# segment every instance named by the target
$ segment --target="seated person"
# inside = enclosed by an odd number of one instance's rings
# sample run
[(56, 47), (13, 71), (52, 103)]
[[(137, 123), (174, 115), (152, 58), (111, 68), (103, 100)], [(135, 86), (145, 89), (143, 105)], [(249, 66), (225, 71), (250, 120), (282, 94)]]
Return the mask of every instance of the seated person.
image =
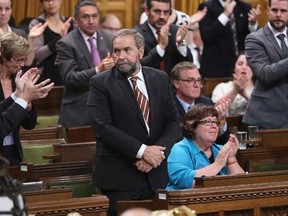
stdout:
[[(182, 122), (183, 117), (190, 108), (197, 104), (214, 105), (213, 101), (208, 97), (199, 95), (201, 94), (202, 82), (200, 73), (196, 66), (190, 62), (185, 61), (181, 62), (174, 66), (171, 72), (171, 80), (173, 84), (175, 91), (174, 98), (177, 108), (179, 115), (179, 122)], [(231, 104), (229, 99), (222, 101), (218, 103), (216, 107), (218, 114), (219, 119), (222, 123), (220, 127), (222, 129), (217, 140), (217, 144), (224, 144), (228, 141), (230, 132), (229, 132), (225, 118), (227, 112)]]
[(235, 115), (244, 115), (247, 104), (254, 86), (252, 78), (253, 74), (251, 69), (248, 64), (244, 53), (240, 53), (237, 58), (235, 63), (233, 77), (233, 81), (231, 81), (224, 83), (223, 82), (218, 84), (213, 91), (212, 95), (212, 99), (215, 104), (218, 104), (221, 100), (226, 99), (230, 99), (232, 103), (228, 111), (228, 116)]
[(208, 176), (222, 175), (244, 173), (243, 169), (239, 165), (235, 156), (239, 147), (239, 143), (237, 139), (234, 135), (230, 135), (228, 142), (223, 146), (216, 144), (215, 141), (218, 135), (219, 130), (218, 111), (212, 106), (198, 104), (188, 111), (183, 120), (181, 126), (184, 138), (179, 142), (174, 145), (167, 160), (168, 166), (169, 183), (166, 189), (170, 190), (183, 189), (188, 189), (193, 187), (195, 177)]

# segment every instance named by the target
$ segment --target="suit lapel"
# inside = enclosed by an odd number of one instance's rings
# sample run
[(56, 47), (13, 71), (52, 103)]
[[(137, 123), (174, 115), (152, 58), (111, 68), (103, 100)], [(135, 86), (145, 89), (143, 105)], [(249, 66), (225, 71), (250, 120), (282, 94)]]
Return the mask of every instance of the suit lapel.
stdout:
[(265, 35), (270, 42), (272, 44), (276, 51), (282, 59), (282, 53), (281, 49), (274, 36), (272, 31), (269, 29), (268, 25), (269, 24), (265, 25), (263, 30), (265, 34)]
[(86, 59), (89, 66), (90, 67), (92, 68), (95, 67), (90, 53), (87, 47), (86, 43), (83, 38), (78, 28), (77, 28), (74, 37), (75, 35), (75, 41), (77, 41), (78, 46), (79, 50), (83, 53)]
[(131, 105), (132, 108), (136, 114), (138, 116), (139, 120), (145, 129), (146, 129), (146, 124), (145, 124), (143, 116), (139, 106), (136, 100), (134, 93), (128, 80), (127, 81), (127, 77), (123, 75), (116, 69), (114, 69), (116, 81), (120, 88), (123, 92), (123, 98), (127, 98), (128, 102), (127, 106)]
[(100, 30), (98, 30), (97, 33), (97, 47), (101, 60), (105, 58), (107, 54), (107, 52), (110, 52), (106, 49), (108, 49), (105, 45), (104, 40), (104, 36)]

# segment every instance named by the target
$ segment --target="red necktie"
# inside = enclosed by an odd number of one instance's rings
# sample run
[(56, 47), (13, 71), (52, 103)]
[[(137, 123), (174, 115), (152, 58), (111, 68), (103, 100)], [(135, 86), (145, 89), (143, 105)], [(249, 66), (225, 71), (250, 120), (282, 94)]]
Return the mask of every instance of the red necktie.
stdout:
[(90, 44), (91, 52), (92, 59), (95, 66), (98, 66), (101, 62), (98, 50), (95, 45), (93, 40), (94, 40), (93, 36), (88, 39), (88, 40)]
[(145, 96), (143, 94), (139, 89), (137, 85), (137, 76), (132, 76), (130, 79), (132, 84), (135, 96), (138, 104), (142, 112), (144, 118), (147, 124), (149, 125), (150, 121), (149, 122), (150, 108), (149, 103)]
[[(160, 61), (160, 70), (165, 71), (166, 71), (166, 67), (164, 59)], [(157, 43), (159, 44), (160, 36), (160, 32), (159, 28), (156, 32), (158, 37), (157, 39)]]

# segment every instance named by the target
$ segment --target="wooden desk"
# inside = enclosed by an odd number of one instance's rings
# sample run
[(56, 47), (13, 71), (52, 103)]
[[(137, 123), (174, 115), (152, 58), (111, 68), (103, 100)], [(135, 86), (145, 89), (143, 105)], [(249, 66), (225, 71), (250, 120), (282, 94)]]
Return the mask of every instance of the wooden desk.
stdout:
[(59, 200), (51, 201), (46, 201), (30, 203), (27, 204), (28, 214), (35, 214), (38, 216), (65, 216), (71, 212), (77, 212), (84, 216), (106, 216), (109, 205), (108, 197), (100, 195), (82, 198), (76, 198)]
[(37, 181), (41, 180), (41, 178), (45, 177), (68, 176), (86, 174), (91, 174), (92, 172), (92, 163), (88, 161), (78, 161), (76, 162), (66, 162), (50, 164), (46, 164), (36, 165), (28, 163), (21, 163), (19, 166), (9, 167), (8, 172), (10, 176), (16, 179), (23, 181), (23, 182), (28, 181)]
[(281, 163), (283, 159), (286, 159), (288, 154), (288, 147), (275, 147), (271, 148), (267, 147), (261, 147), (257, 148), (248, 148), (243, 150), (239, 150), (237, 153), (237, 159), (241, 167), (246, 171), (251, 172), (253, 169), (252, 164), (258, 161), (269, 160), (269, 161), (274, 160), (275, 162), (273, 163)]
[(198, 216), (256, 216), (285, 215), (288, 211), (288, 181), (281, 181), (281, 182), (249, 184), (202, 188), (197, 188), (186, 190), (174, 190), (176, 191), (159, 190), (155, 200), (141, 201), (124, 201), (118, 202), (118, 212), (119, 214), (125, 210), (132, 207), (150, 207), (151, 210), (170, 209), (184, 205), (196, 211)]
[(284, 170), (286, 171), (279, 171), (263, 172), (257, 173), (241, 174), (225, 176), (222, 175), (209, 177), (195, 177), (195, 188), (200, 187), (202, 188), (223, 186), (238, 185), (247, 184), (264, 183), (275, 182), (288, 181), (288, 170)]

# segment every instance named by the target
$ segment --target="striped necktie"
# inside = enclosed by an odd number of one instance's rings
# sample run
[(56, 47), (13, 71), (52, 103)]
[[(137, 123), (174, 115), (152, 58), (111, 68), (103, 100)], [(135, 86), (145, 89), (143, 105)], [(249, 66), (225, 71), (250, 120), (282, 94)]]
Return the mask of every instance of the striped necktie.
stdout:
[(149, 103), (145, 96), (144, 95), (139, 89), (137, 85), (137, 76), (132, 76), (130, 79), (132, 84), (135, 96), (138, 104), (142, 112), (144, 118), (148, 126), (150, 122), (149, 120), (150, 112), (150, 108)]

